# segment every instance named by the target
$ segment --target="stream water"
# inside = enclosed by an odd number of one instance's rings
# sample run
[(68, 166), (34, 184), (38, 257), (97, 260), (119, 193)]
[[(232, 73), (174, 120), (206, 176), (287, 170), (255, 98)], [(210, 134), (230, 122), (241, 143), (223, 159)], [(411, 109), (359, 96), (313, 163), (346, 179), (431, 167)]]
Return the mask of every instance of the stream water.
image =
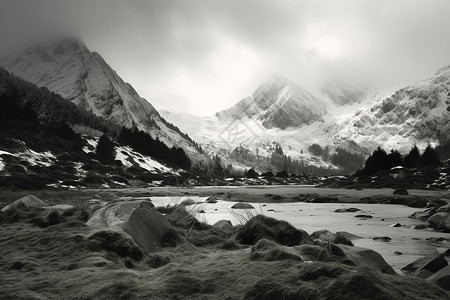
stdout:
[[(191, 197), (150, 197), (155, 206), (162, 206), (178, 204), (187, 199), (195, 200), (196, 204), (187, 206), (188, 210), (192, 212), (199, 220), (211, 225), (220, 220), (229, 220), (235, 225), (240, 224), (253, 215), (260, 214), (289, 222), (294, 226), (310, 233), (323, 229), (333, 232), (340, 231), (345, 231), (362, 237), (352, 241), (356, 246), (370, 248), (380, 253), (391, 266), (397, 271), (411, 262), (423, 256), (444, 251), (450, 247), (450, 242), (433, 242), (428, 239), (433, 237), (437, 238), (441, 237), (450, 240), (450, 234), (437, 232), (427, 228), (419, 230), (410, 228), (415, 225), (426, 224), (426, 222), (407, 218), (418, 209), (401, 205), (381, 204), (353, 204), (331, 203), (306, 203), (302, 202), (288, 203), (251, 203), (255, 208), (250, 210), (234, 209), (230, 208), (236, 203), (220, 200), (216, 203), (205, 203), (206, 197)], [(355, 207), (362, 210), (354, 213), (336, 213), (335, 209)], [(392, 239), (388, 242), (376, 241), (372, 238), (386, 235)], [(373, 216), (365, 219), (354, 217), (361, 214)], [(401, 227), (393, 227), (389, 225), (400, 223)], [(400, 251), (401, 255), (393, 254)]]

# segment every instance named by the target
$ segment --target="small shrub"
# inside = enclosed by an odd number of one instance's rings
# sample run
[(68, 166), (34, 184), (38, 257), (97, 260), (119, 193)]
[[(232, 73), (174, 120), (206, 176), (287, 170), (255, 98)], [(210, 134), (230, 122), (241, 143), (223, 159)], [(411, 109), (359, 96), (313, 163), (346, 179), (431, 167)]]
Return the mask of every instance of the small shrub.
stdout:
[(88, 239), (90, 241), (89, 245), (89, 249), (92, 251), (106, 250), (111, 251), (115, 253), (121, 257), (129, 257), (137, 261), (141, 260), (144, 255), (142, 251), (130, 238), (126, 236), (122, 233), (110, 230), (101, 230), (91, 235)]
[(236, 238), (241, 244), (253, 245), (263, 238), (269, 239), (283, 245), (290, 246), (298, 245), (308, 243), (312, 244), (313, 242), (310, 236), (305, 232), (297, 229), (287, 222), (268, 217), (262, 215), (258, 215), (249, 220), (239, 231)]
[(311, 288), (303, 285), (298, 284), (294, 287), (290, 287), (285, 285), (281, 285), (269, 279), (263, 279), (259, 281), (246, 292), (244, 299), (271, 300), (275, 299), (286, 300), (295, 300), (299, 299), (306, 300), (314, 300), (319, 299), (317, 292)]
[(312, 260), (318, 261), (322, 261), (326, 262), (333, 261), (333, 258), (326, 246), (310, 245), (302, 245), (297, 248), (301, 255), (304, 255), (308, 257)]
[(345, 273), (345, 269), (337, 264), (329, 263), (324, 264), (324, 263), (317, 262), (312, 264), (302, 264), (300, 271), (299, 279), (303, 281), (312, 281), (317, 279), (321, 277), (332, 278), (336, 278)]
[(240, 249), (240, 247), (238, 243), (234, 240), (230, 240), (230, 239), (225, 241), (218, 246), (219, 249), (228, 250), (230, 251)]
[(293, 260), (298, 261), (302, 261), (302, 258), (298, 255), (294, 253), (288, 251), (281, 246), (272, 241), (265, 239), (261, 239), (256, 245), (252, 247), (250, 257), (251, 260), (272, 261)]
[(64, 219), (58, 211), (53, 211), (47, 215), (47, 222), (48, 226), (51, 226), (59, 224), (62, 222), (63, 222)]
[(351, 240), (350, 240), (341, 232), (337, 232), (332, 242), (335, 244), (342, 244), (350, 246), (354, 246), (354, 245)]
[(147, 260), (146, 263), (149, 267), (154, 268), (159, 268), (171, 262), (169, 257), (156, 254), (155, 255), (151, 255)]

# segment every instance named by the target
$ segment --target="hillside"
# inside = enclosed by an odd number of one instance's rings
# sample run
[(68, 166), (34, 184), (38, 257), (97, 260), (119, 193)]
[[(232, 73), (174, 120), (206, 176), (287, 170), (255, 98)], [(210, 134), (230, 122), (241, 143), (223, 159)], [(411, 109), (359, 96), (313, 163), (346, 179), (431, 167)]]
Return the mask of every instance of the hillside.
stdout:
[(40, 87), (44, 87), (77, 105), (120, 126), (135, 127), (148, 133), (162, 141), (169, 147), (176, 146), (184, 148), (190, 157), (196, 162), (204, 163), (205, 159), (198, 151), (195, 142), (188, 136), (162, 118), (156, 109), (146, 100), (139, 96), (131, 85), (123, 81), (120, 77), (105, 61), (99, 53), (90, 51), (82, 41), (75, 39), (62, 39), (30, 48), (17, 56), (8, 58), (0, 61), (0, 66), (20, 77)]

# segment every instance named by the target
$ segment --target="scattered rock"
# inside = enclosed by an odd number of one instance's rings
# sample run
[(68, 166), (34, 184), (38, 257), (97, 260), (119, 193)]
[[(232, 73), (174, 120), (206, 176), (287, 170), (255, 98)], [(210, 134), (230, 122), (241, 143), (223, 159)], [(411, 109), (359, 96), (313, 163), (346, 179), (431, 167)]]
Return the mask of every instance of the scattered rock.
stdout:
[(442, 237), (430, 237), (425, 239), (428, 241), (431, 241), (433, 243), (439, 243), (447, 241), (447, 239)]
[(424, 229), (429, 227), (428, 226), (424, 224), (418, 224), (420, 225), (415, 225), (410, 228), (418, 230)]
[(213, 227), (221, 229), (225, 231), (233, 231), (234, 229), (234, 228), (230, 220), (220, 220), (212, 225)]
[(448, 212), (444, 211), (439, 211), (438, 209), (438, 212), (430, 217), (428, 220), (429, 225), (434, 229), (439, 231), (450, 232), (450, 215)]
[(273, 209), (269, 209), (266, 211), (270, 212), (268, 211), (275, 212), (275, 210)]
[(402, 255), (403, 253), (399, 251), (395, 251), (394, 254), (397, 255)]
[(383, 236), (379, 237), (374, 237), (373, 240), (378, 241), (387, 242), (391, 241), (391, 238), (386, 236)]
[(47, 205), (41, 200), (35, 196), (33, 195), (27, 195), (13, 202), (6, 206), (1, 209), (2, 212), (5, 212), (11, 209), (16, 209), (28, 207), (43, 207)]
[(235, 209), (254, 209), (254, 207), (248, 203), (243, 202), (240, 202), (236, 203), (230, 208)]
[(345, 254), (346, 259), (352, 262), (355, 266), (359, 267), (363, 267), (368, 266), (375, 269), (381, 271), (382, 273), (393, 274), (397, 274), (394, 270), (383, 258), (380, 254), (373, 250), (364, 248), (348, 246), (349, 245), (343, 245), (339, 244), (338, 247), (342, 249)]
[(268, 205), (264, 204), (263, 203), (262, 207), (266, 207)]
[(395, 190), (394, 190), (393, 194), (396, 195), (409, 195), (408, 191), (405, 189), (397, 189)]
[(423, 211), (419, 211), (415, 212), (411, 215), (410, 214), (409, 218), (420, 220), (426, 220), (430, 217), (436, 212), (437, 208), (438, 207), (434, 207), (427, 209)]
[(385, 221), (384, 217), (383, 219), (382, 217), (381, 221)]
[(351, 246), (353, 246), (352, 240), (361, 238), (362, 237), (343, 231), (339, 231), (335, 233), (333, 233), (327, 230), (320, 230), (311, 234), (312, 238), (321, 240), (327, 242), (331, 242), (337, 244), (343, 244)]
[(165, 246), (180, 246), (187, 250), (192, 250), (193, 248), (183, 237), (179, 236), (175, 230), (164, 216), (155, 209), (153, 204), (149, 201), (141, 200), (118, 202), (109, 204), (102, 208), (98, 209), (88, 221), (87, 225), (93, 228), (100, 229), (110, 229), (124, 232), (128, 234), (138, 246), (150, 252), (154, 252), (159, 250)]
[(351, 212), (356, 212), (361, 211), (360, 209), (356, 208), (339, 208), (341, 209), (337, 209), (334, 211), (340, 213)]
[(448, 266), (448, 263), (446, 259), (444, 254), (440, 254), (421, 258), (409, 264), (400, 270), (406, 273), (417, 276), (423, 278), (427, 278), (431, 276), (431, 275)]
[(403, 226), (399, 223), (395, 223), (388, 226), (392, 227), (399, 227)]
[(214, 204), (212, 203), (217, 203), (218, 201), (219, 200), (215, 197), (208, 197), (205, 202), (207, 203)]
[(366, 215), (362, 214), (360, 215), (359, 215), (354, 216), (358, 218), (362, 218), (369, 219), (367, 218), (372, 218), (374, 217), (370, 215)]
[(181, 201), (180, 205), (187, 206), (196, 204), (194, 203), (196, 202), (192, 199), (186, 199), (182, 201)]

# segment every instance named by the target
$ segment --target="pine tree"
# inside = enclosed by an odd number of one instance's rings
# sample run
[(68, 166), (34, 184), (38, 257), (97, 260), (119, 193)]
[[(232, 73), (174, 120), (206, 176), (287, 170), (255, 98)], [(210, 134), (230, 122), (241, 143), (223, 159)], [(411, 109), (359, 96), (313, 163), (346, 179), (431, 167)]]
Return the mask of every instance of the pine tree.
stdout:
[(388, 162), (388, 167), (389, 169), (395, 167), (404, 165), (403, 164), (403, 160), (401, 154), (396, 150), (391, 150), (387, 157)]
[(419, 161), (419, 165), (422, 166), (435, 166), (440, 164), (440, 160), (438, 154), (434, 148), (433, 148), (429, 143), (424, 152), (421, 156)]
[(100, 138), (96, 148), (96, 153), (100, 158), (101, 160), (108, 161), (114, 161), (116, 152), (114, 147), (114, 143), (109, 139), (107, 135), (103, 134)]
[(414, 168), (418, 167), (420, 158), (420, 152), (417, 146), (415, 144), (411, 150), (410, 150), (409, 154), (406, 155), (404, 159), (404, 167), (409, 168)]

